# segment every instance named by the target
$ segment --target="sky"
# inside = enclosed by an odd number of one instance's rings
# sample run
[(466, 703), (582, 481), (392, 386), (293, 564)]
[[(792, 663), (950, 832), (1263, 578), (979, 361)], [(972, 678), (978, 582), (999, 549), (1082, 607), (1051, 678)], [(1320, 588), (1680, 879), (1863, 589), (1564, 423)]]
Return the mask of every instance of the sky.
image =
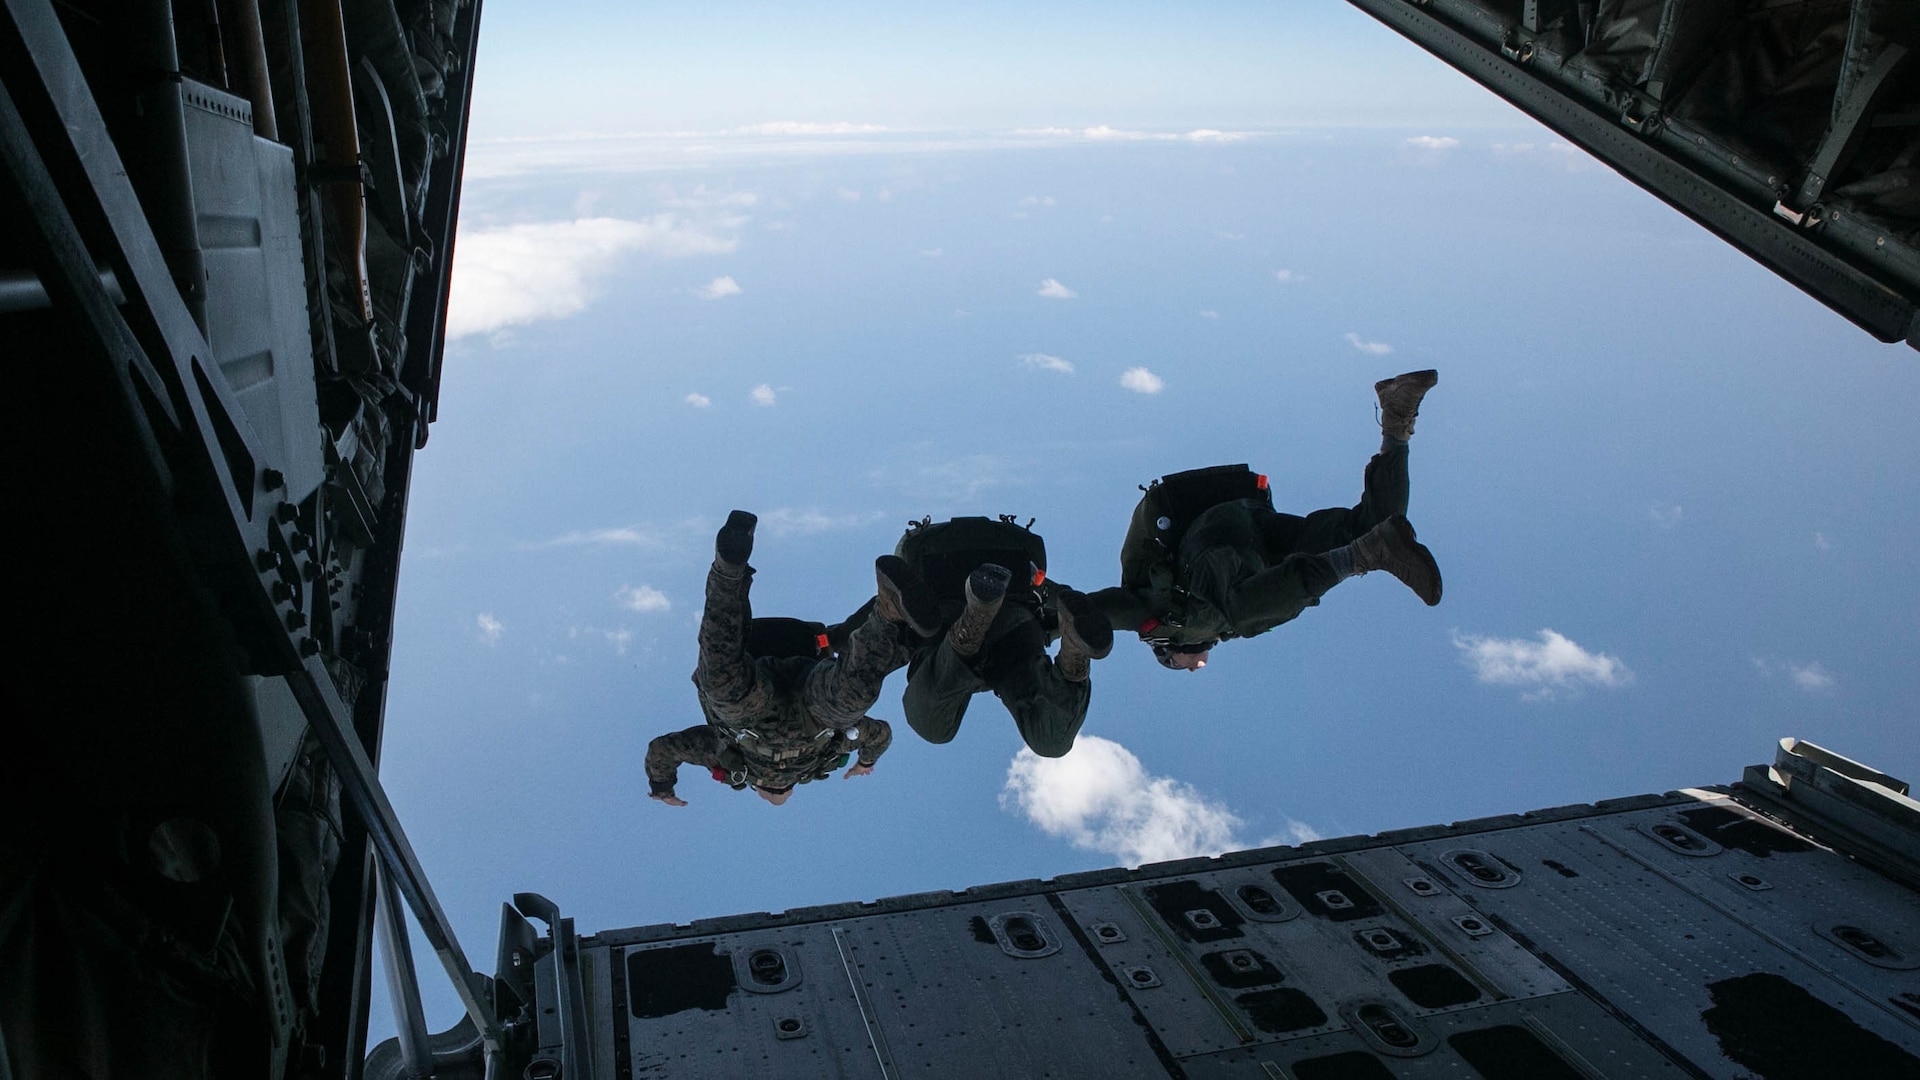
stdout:
[[(1920, 369), (1910, 348), (1881, 345), (1634, 186), (1339, 3), (1219, 4), (1202, 19), (1146, 6), (826, 7), (489, 4), (483, 31), (440, 412), (413, 478), (382, 762), (383, 782), (472, 962), (489, 966), (500, 903), (522, 889), (550, 896), (583, 932), (984, 884), (1728, 782), (1796, 735), (1904, 777), (1920, 771), (1919, 485), (1912, 442)], [(1087, 590), (1110, 584), (1139, 484), (1182, 468), (1242, 461), (1269, 475), (1282, 510), (1351, 504), (1376, 446), (1372, 382), (1425, 366), (1441, 371), (1412, 439), (1412, 521), (1443, 567), (1447, 596), (1432, 610), (1382, 573), (1346, 581), (1293, 624), (1219, 649), (1203, 673), (1168, 673), (1127, 633), (1094, 671), (1093, 707), (1074, 753), (1052, 762), (1025, 753), (1002, 707), (979, 697), (953, 744), (924, 744), (903, 723), (897, 673), (873, 710), (897, 735), (873, 776), (808, 784), (780, 809), (683, 769), (680, 810), (647, 800), (642, 761), (649, 738), (699, 722), (688, 673), (712, 533), (734, 507), (759, 513), (755, 612), (834, 621), (872, 594), (872, 565), (912, 518), (1005, 513), (1037, 518), (1054, 578)], [(437, 970), (421, 972), (433, 1029), (459, 1014)], [(392, 1029), (377, 991), (374, 1037)]]

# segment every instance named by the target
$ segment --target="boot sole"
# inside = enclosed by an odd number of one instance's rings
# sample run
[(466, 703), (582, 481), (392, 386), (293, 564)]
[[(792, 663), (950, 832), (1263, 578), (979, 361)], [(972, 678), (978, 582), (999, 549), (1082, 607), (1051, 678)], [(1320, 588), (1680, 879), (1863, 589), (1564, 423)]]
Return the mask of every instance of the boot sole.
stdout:
[[(965, 585), (965, 593), (968, 600), (978, 604), (992, 604), (1004, 599), (1012, 577), (1011, 571), (994, 564), (984, 564), (969, 575)], [(976, 588), (978, 582), (982, 587)]]
[(715, 556), (722, 561), (734, 565), (746, 565), (752, 552), (757, 516), (744, 510), (733, 510), (715, 539)]
[(1066, 590), (1060, 594), (1057, 602), (1071, 618), (1072, 638), (1076, 639), (1080, 648), (1095, 660), (1105, 658), (1111, 651), (1114, 640), (1113, 628), (1104, 614), (1094, 607), (1085, 595), (1076, 591)]

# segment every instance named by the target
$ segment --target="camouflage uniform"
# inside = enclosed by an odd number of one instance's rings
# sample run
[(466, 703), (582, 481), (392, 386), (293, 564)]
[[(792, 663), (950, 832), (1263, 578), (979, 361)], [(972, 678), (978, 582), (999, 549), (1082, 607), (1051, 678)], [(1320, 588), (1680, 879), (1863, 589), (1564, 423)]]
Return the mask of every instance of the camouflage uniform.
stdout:
[(1232, 638), (1255, 636), (1296, 617), (1342, 579), (1323, 553), (1350, 543), (1387, 518), (1406, 513), (1409, 494), (1406, 442), (1376, 453), (1365, 470), (1363, 496), (1355, 507), (1322, 509), (1304, 516), (1278, 513), (1250, 498), (1223, 503), (1200, 513), (1183, 537), (1172, 561), (1163, 557), (1152, 537), (1152, 523), (1144, 520), (1145, 502), (1136, 511), (1122, 550), (1122, 585), (1090, 594), (1094, 604), (1107, 614), (1116, 630), (1135, 629), (1145, 641), (1200, 646)]
[(779, 790), (827, 777), (856, 757), (859, 765), (872, 766), (887, 749), (892, 735), (887, 722), (864, 716), (854, 728), (808, 730), (809, 724), (793, 725), (782, 718), (745, 727), (705, 724), (657, 737), (649, 745), (645, 765), (652, 795), (673, 796), (678, 766), (689, 763), (709, 770), (714, 778), (738, 790), (750, 785)]
[(886, 675), (894, 670), (897, 634), (892, 624), (873, 613), (850, 634), (842, 655), (828, 660), (810, 657), (756, 658), (746, 652), (747, 633), (752, 620), (749, 598), (752, 570), (729, 575), (717, 567), (709, 572), (705, 607), (699, 631), (699, 659), (693, 678), (708, 725), (653, 740), (646, 765), (654, 795), (670, 793), (677, 764), (685, 760), (724, 770), (744, 784), (776, 788), (817, 778), (841, 755), (857, 748), (861, 764), (872, 765), (891, 739), (887, 725), (864, 715), (877, 698)]

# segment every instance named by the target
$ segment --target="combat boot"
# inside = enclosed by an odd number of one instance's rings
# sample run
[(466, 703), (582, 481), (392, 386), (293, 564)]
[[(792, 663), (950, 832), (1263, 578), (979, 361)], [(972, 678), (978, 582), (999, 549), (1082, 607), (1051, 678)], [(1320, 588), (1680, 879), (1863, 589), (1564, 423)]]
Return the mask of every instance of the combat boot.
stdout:
[(1437, 370), (1429, 369), (1402, 374), (1376, 383), (1375, 388), (1381, 412), (1381, 426), (1384, 436), (1404, 442), (1408, 440), (1413, 432), (1419, 406), (1426, 392), (1438, 383)]
[(1093, 605), (1087, 596), (1075, 590), (1063, 589), (1057, 594), (1056, 604), (1061, 642), (1055, 665), (1061, 676), (1069, 682), (1084, 683), (1090, 678), (1090, 662), (1109, 655), (1113, 644), (1113, 631), (1108, 617)]
[(752, 551), (757, 516), (747, 511), (735, 510), (730, 513), (727, 521), (717, 533), (715, 541), (715, 567), (728, 577), (737, 577), (745, 570)]
[(948, 632), (947, 641), (955, 654), (964, 659), (970, 659), (979, 652), (985, 641), (988, 630), (1001, 608), (1012, 576), (1009, 570), (996, 564), (987, 563), (980, 566), (969, 575), (965, 583), (966, 607)]
[(1376, 570), (1384, 570), (1399, 579), (1411, 589), (1429, 606), (1437, 605), (1441, 599), (1442, 585), (1439, 568), (1429, 549), (1417, 541), (1415, 530), (1404, 516), (1396, 515), (1376, 526), (1350, 544), (1354, 571), (1360, 573)]
[(937, 633), (940, 625), (939, 607), (913, 566), (899, 556), (885, 555), (876, 559), (876, 585), (875, 612), (887, 621), (907, 627), (920, 637), (932, 637)]

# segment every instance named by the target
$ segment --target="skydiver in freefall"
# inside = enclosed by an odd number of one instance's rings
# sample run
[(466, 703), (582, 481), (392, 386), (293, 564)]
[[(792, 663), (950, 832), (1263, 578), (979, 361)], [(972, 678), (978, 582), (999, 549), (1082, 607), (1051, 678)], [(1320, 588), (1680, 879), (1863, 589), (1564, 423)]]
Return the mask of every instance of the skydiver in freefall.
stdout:
[(1274, 511), (1264, 479), (1241, 466), (1223, 466), (1171, 475), (1149, 488), (1135, 511), (1121, 552), (1122, 584), (1092, 594), (1093, 603), (1108, 615), (1115, 630), (1134, 630), (1168, 669), (1195, 671), (1207, 665), (1212, 648), (1224, 640), (1259, 635), (1298, 616), (1342, 580), (1381, 569), (1402, 581), (1430, 606), (1440, 602), (1442, 587), (1439, 566), (1405, 517), (1408, 503), (1408, 444), (1423, 396), (1439, 381), (1436, 370), (1409, 372), (1374, 384), (1381, 412), (1382, 445), (1365, 469), (1362, 500), (1355, 506), (1317, 510), (1303, 517)]
[(840, 655), (754, 656), (747, 649), (752, 620), (749, 598), (753, 570), (748, 564), (757, 517), (735, 510), (716, 536), (716, 555), (707, 579), (705, 605), (699, 631), (699, 659), (693, 678), (707, 724), (654, 739), (645, 758), (651, 797), (673, 807), (687, 804), (675, 794), (676, 771), (682, 762), (706, 766), (731, 787), (750, 787), (771, 805), (784, 805), (796, 785), (828, 776), (844, 755), (858, 757), (845, 776), (869, 775), (891, 740), (888, 724), (866, 716), (894, 663), (902, 633), (934, 633), (939, 612), (925, 605), (919, 579), (907, 562), (889, 554), (876, 560), (877, 595), (865, 618), (850, 631)]
[[(1085, 719), (1091, 696), (1091, 662), (1108, 654), (1112, 644), (1112, 627), (1086, 595), (1047, 578), (1044, 541), (1005, 515), (998, 520), (967, 516), (935, 524), (929, 519), (911, 524), (895, 551), (916, 572), (941, 615), (936, 633), (902, 633), (894, 665), (909, 668), (902, 709), (910, 726), (930, 743), (947, 743), (956, 736), (973, 695), (992, 690), (1012, 716), (1027, 747), (1043, 757), (1059, 757), (1069, 752)], [(1045, 651), (1056, 638), (1061, 645), (1053, 657)], [(865, 616), (865, 608), (842, 626), (855, 624)]]

